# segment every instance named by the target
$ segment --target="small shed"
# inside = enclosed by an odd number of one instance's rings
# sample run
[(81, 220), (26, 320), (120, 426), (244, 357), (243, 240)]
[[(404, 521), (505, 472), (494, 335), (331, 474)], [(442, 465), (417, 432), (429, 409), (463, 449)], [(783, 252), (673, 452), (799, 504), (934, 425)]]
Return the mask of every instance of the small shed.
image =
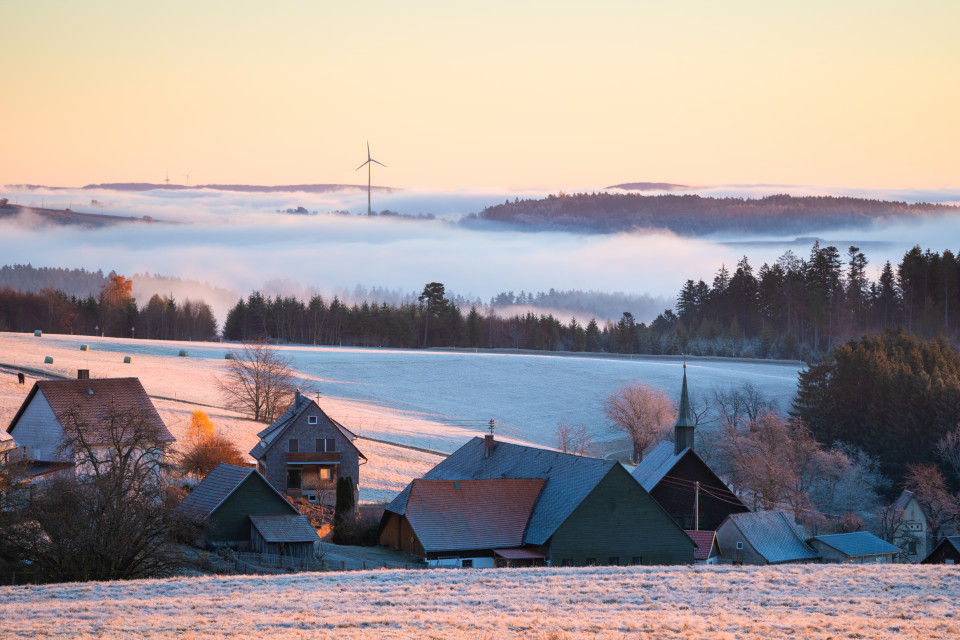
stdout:
[(707, 531), (701, 530), (685, 530), (686, 534), (694, 541), (697, 546), (694, 551), (694, 560), (695, 564), (718, 564), (721, 554), (715, 531), (711, 530)]
[(251, 515), (250, 544), (251, 551), (258, 553), (273, 554), (307, 560), (315, 559), (315, 543), (320, 541), (320, 537), (311, 525), (307, 518), (302, 515), (291, 515), (257, 516)]
[(891, 563), (897, 555), (902, 553), (901, 549), (869, 532), (862, 531), (848, 533), (816, 536), (807, 542), (820, 553), (823, 562), (834, 563)]
[(937, 564), (960, 565), (960, 536), (947, 536), (940, 541), (933, 550), (922, 562), (924, 564)]

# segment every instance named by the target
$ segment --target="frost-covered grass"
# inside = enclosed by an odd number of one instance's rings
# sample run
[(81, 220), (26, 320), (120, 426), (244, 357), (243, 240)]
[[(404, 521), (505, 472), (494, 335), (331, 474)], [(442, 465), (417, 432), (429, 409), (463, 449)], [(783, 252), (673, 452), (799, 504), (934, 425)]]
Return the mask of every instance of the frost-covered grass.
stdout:
[[(662, 389), (675, 399), (679, 393), (682, 372), (680, 359), (620, 359), (531, 355), (291, 346), (282, 348), (304, 380), (316, 386), (322, 394), (321, 405), (345, 425), (362, 435), (451, 452), (472, 436), (484, 432), (489, 419), (496, 419), (499, 437), (554, 447), (557, 422), (587, 425), (600, 451), (617, 436), (605, 423), (601, 405), (606, 396), (622, 384), (643, 382)], [(110, 339), (53, 335), (35, 339), (32, 335), (0, 333), (0, 362), (15, 359), (26, 366), (43, 369), (43, 355), (56, 355), (54, 369), (72, 377), (85, 363), (93, 376), (140, 375), (149, 393), (213, 404), (221, 403), (213, 377), (223, 369), (225, 353), (237, 347), (229, 344)], [(796, 392), (798, 366), (771, 363), (696, 360), (689, 364), (688, 372), (691, 394), (710, 395), (714, 389), (750, 382), (785, 410)], [(186, 347), (191, 357), (178, 359), (177, 352)], [(122, 365), (123, 355), (133, 355), (133, 364)], [(91, 344), (90, 352), (79, 352), (79, 344)]]
[(482, 570), (377, 571), (260, 577), (198, 578), (0, 588), (0, 615), (4, 637), (145, 638), (217, 638), (224, 637), (297, 638), (525, 638), (548, 639), (581, 638), (733, 639), (804, 638), (955, 638), (960, 636), (960, 574), (955, 567), (895, 565), (867, 566), (809, 565), (759, 568), (709, 567), (625, 567)]

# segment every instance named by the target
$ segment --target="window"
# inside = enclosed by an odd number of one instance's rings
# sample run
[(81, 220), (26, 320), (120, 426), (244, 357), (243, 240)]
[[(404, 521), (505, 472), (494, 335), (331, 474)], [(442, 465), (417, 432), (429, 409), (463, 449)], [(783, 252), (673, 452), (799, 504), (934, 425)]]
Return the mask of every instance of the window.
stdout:
[(298, 443), (298, 439), (290, 439), (288, 442), (288, 450), (291, 454), (299, 451)]
[(299, 490), (301, 487), (301, 468), (297, 467), (292, 467), (287, 469), (287, 490), (294, 489)]
[(324, 452), (325, 450), (325, 440), (321, 438), (317, 438), (315, 442), (315, 448), (316, 452)]
[(469, 559), (462, 559), (461, 562), (461, 568), (472, 568), (473, 566), (473, 559), (471, 558)]
[(738, 541), (736, 544), (736, 548), (737, 550), (741, 550), (745, 547), (743, 547), (743, 543), (742, 541)]
[(318, 472), (318, 476), (320, 480), (324, 480), (328, 481), (332, 479), (333, 475), (332, 471), (334, 471), (329, 467), (319, 467)]
[(331, 438), (326, 440), (326, 444), (325, 451), (332, 452), (336, 451), (336, 443), (335, 439)]
[(317, 416), (309, 416), (308, 419), (308, 424), (312, 425), (316, 425), (318, 423), (318, 419)]

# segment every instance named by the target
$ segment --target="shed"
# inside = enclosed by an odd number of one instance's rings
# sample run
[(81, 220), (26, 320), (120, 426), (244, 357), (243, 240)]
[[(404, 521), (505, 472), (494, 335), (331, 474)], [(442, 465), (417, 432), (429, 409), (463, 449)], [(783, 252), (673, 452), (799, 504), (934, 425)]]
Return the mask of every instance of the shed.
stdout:
[(902, 552), (900, 548), (884, 540), (869, 532), (862, 531), (848, 533), (816, 536), (807, 542), (820, 554), (823, 562), (838, 563), (872, 563), (876, 562), (887, 563), (893, 562), (894, 558)]
[(697, 546), (694, 551), (694, 560), (696, 564), (718, 564), (720, 559), (721, 552), (719, 546), (716, 535), (716, 531), (692, 530), (686, 530), (686, 534), (694, 541)]
[(315, 559), (315, 543), (321, 539), (306, 517), (299, 515), (250, 516), (250, 547), (253, 552), (278, 555), (307, 560)]
[(792, 517), (783, 511), (764, 511), (753, 513), (742, 513), (730, 514), (717, 530), (717, 538), (725, 563), (762, 565), (775, 564), (820, 562), (820, 555), (805, 541), (806, 537), (794, 522)]
[(246, 543), (250, 540), (250, 516), (300, 516), (296, 508), (264, 479), (255, 469), (219, 463), (177, 507), (177, 513), (194, 521), (202, 526), (204, 539), (209, 542)]
[(960, 564), (960, 536), (947, 536), (940, 541), (933, 550), (922, 562), (924, 564), (937, 564), (956, 565)]

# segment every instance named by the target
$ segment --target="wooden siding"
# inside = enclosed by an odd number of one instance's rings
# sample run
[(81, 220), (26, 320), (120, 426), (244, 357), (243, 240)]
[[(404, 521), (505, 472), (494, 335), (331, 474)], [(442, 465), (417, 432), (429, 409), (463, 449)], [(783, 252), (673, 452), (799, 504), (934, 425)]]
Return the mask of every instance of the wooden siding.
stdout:
[(650, 493), (653, 497), (674, 519), (683, 529), (694, 529), (694, 509), (695, 491), (694, 482), (700, 482), (701, 486), (709, 489), (712, 493), (724, 496), (725, 500), (714, 498), (701, 491), (699, 497), (699, 530), (716, 530), (729, 514), (748, 512), (747, 508), (739, 504), (729, 504), (739, 500), (698, 457), (689, 451), (656, 486)]
[(812, 539), (807, 542), (821, 555), (821, 562), (828, 563), (863, 564), (892, 563), (895, 554), (881, 554), (850, 557), (835, 548), (816, 539)]
[(315, 546), (314, 542), (266, 542), (257, 529), (250, 523), (250, 550), (255, 553), (270, 554), (306, 560), (316, 560)]
[(59, 461), (68, 462), (72, 461), (71, 456), (60, 454), (59, 449), (63, 442), (64, 436), (63, 430), (52, 409), (44, 396), (42, 391), (38, 390), (18, 420), (11, 434), (28, 459), (46, 461)]
[(422, 545), (417, 538), (406, 517), (395, 513), (389, 513), (379, 539), (380, 544), (395, 550), (403, 550), (424, 558), (426, 554)]
[(286, 515), (298, 513), (295, 508), (263, 482), (257, 474), (252, 474), (210, 515), (205, 524), (205, 537), (210, 542), (233, 542), (250, 540), (251, 524), (248, 515)]
[(624, 468), (617, 464), (601, 481), (573, 513), (555, 532), (550, 541), (549, 557), (553, 567), (568, 564), (578, 566), (587, 565), (590, 558), (598, 565), (610, 564), (613, 557), (622, 565), (632, 564), (637, 557), (644, 564), (693, 564), (694, 543), (685, 533)]

